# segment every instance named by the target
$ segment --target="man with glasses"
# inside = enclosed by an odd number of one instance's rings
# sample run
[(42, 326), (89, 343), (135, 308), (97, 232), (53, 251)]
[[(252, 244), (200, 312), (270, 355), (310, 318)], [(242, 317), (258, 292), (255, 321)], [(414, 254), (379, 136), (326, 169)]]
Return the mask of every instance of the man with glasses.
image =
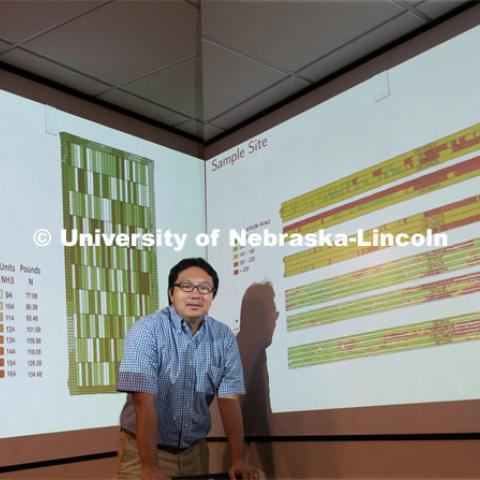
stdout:
[(171, 269), (168, 280), (169, 306), (162, 310), (135, 323), (127, 335), (123, 359), (119, 369), (117, 390), (129, 393), (120, 417), (121, 429), (120, 461), (117, 479), (163, 480), (174, 476), (188, 476), (208, 473), (208, 449), (205, 438), (210, 428), (209, 406), (216, 394), (224, 428), (228, 438), (232, 461), (229, 473), (231, 479), (238, 475), (248, 479), (257, 479), (258, 471), (247, 463), (239, 396), (245, 393), (241, 361), (235, 336), (228, 326), (208, 316), (209, 308), (218, 290), (219, 280), (216, 271), (202, 258), (189, 258), (181, 261)]

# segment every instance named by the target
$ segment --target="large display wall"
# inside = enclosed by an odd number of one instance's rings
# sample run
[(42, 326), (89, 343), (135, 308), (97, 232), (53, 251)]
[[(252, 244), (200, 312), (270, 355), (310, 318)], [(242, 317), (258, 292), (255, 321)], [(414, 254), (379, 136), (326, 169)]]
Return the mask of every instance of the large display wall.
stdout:
[[(204, 161), (195, 158), (20, 97), (0, 91), (1, 110), (0, 127), (2, 141), (0, 187), (2, 234), (0, 238), (0, 409), (2, 413), (1, 438), (38, 435), (117, 425), (124, 395), (115, 392), (116, 370), (122, 354), (125, 333), (135, 320), (166, 303), (167, 275), (172, 265), (184, 256), (205, 254), (205, 249), (197, 246), (193, 235), (205, 230), (204, 187)], [(76, 235), (102, 233), (142, 234), (153, 231), (164, 244), (158, 247), (118, 246), (102, 242), (96, 246), (62, 245), (62, 229), (66, 232), (64, 240), (73, 243)], [(181, 249), (165, 241), (167, 232), (183, 232), (189, 236)], [(1, 464), (10, 462), (13, 457), (5, 447)]]
[[(250, 390), (245, 406), (247, 416), (262, 410), (264, 422), (250, 422), (250, 434), (331, 434), (392, 433), (469, 430), (476, 427), (462, 418), (456, 423), (446, 411), (454, 405), (466, 413), (478, 407), (480, 383), (473, 364), (480, 351), (480, 176), (480, 124), (476, 109), (480, 101), (476, 93), (480, 75), (480, 66), (470, 55), (480, 40), (479, 27), (440, 45), (210, 159), (207, 166), (208, 229), (221, 232), (219, 246), (209, 248), (209, 259), (219, 267), (224, 288), (214, 307), (215, 314), (237, 330)], [(382, 236), (399, 236), (416, 244), (383, 246), (374, 242)], [(285, 416), (287, 412), (309, 412), (305, 415)], [(435, 408), (443, 414), (430, 415)]]

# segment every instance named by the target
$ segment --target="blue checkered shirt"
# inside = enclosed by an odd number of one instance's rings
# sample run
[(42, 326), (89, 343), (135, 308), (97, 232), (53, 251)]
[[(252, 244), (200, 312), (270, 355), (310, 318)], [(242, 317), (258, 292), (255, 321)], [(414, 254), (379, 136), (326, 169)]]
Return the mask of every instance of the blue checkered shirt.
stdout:
[[(188, 447), (208, 434), (211, 424), (209, 407), (216, 393), (220, 396), (240, 395), (245, 393), (241, 360), (235, 336), (228, 326), (207, 316), (196, 334), (192, 336), (189, 326), (177, 313), (173, 307), (167, 307), (161, 311), (137, 321), (128, 333), (125, 343), (124, 353), (118, 375), (117, 390), (122, 392), (147, 392), (156, 394), (156, 406), (158, 414), (158, 443), (179, 448)], [(120, 418), (121, 428), (135, 435), (135, 410), (131, 394), (129, 393)]]

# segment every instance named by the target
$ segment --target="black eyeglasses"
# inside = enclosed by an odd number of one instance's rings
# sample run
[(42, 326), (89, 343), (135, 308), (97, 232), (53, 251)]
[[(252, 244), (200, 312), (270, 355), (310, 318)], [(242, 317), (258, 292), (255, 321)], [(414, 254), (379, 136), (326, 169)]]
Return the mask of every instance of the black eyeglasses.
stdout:
[(206, 295), (211, 293), (214, 291), (214, 287), (209, 284), (203, 283), (204, 284), (194, 285), (193, 283), (187, 282), (181, 282), (173, 285), (177, 287), (182, 291), (188, 293), (189, 293), (193, 292), (196, 288), (199, 293), (199, 294)]

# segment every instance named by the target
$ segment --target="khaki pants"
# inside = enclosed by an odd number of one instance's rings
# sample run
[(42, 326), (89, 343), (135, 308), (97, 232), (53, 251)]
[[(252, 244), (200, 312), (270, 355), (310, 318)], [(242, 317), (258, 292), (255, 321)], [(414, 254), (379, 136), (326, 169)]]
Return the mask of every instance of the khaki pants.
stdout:
[[(206, 440), (202, 439), (194, 445), (181, 453), (175, 454), (158, 449), (158, 461), (159, 467), (171, 476), (183, 476), (208, 474), (209, 464), (209, 457), (208, 446)], [(141, 469), (140, 460), (135, 437), (121, 430), (120, 435), (119, 464), (117, 472), (117, 480), (141, 480)]]

